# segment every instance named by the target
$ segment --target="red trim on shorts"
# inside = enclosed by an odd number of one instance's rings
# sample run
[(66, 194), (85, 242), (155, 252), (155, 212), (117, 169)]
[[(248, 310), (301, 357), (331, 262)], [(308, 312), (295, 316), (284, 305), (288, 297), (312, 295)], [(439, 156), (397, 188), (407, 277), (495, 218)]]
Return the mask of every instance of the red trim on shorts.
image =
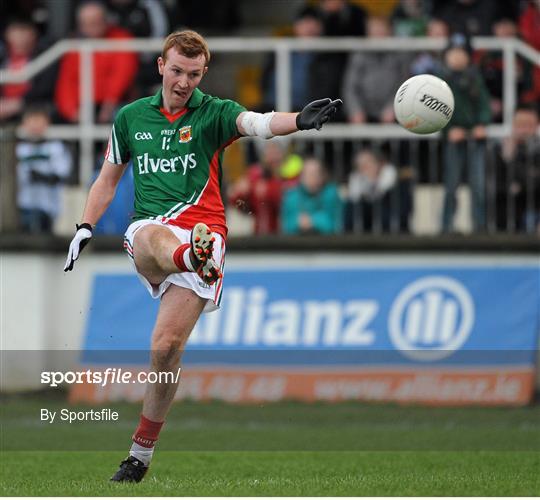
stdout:
[[(219, 267), (222, 274), (223, 272), (223, 268), (225, 256), (225, 244), (224, 239), (222, 239), (221, 248), (222, 255), (221, 256), (221, 261)], [(221, 278), (216, 288), (216, 291), (214, 299), (214, 304), (218, 305), (219, 294), (223, 283), (223, 278)]]
[(174, 114), (169, 113), (165, 108), (160, 108), (160, 111), (170, 123), (172, 123), (185, 114), (189, 111), (189, 108), (184, 108)]
[(123, 246), (123, 247), (131, 258), (133, 259), (134, 257), (133, 248), (127, 237), (124, 237)]
[(127, 242), (124, 242), (124, 248), (131, 257), (133, 257), (133, 251), (131, 247), (129, 246)]

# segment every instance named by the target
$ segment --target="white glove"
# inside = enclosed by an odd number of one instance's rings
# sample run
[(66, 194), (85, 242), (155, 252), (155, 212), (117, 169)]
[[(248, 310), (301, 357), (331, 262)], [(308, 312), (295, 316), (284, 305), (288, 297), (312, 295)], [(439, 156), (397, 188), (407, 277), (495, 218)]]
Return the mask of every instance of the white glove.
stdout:
[(70, 245), (64, 269), (64, 272), (71, 271), (73, 268), (74, 263), (78, 258), (80, 253), (86, 245), (90, 240), (92, 236), (92, 227), (89, 223), (85, 223), (78, 225), (76, 225), (77, 231)]

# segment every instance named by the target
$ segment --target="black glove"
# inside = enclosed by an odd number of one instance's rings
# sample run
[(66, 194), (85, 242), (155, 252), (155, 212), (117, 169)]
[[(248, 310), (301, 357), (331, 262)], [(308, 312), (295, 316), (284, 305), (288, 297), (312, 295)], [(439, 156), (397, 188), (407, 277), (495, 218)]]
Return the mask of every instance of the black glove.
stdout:
[(316, 100), (306, 105), (296, 117), (296, 125), (299, 130), (315, 129), (320, 130), (322, 127), (343, 103), (341, 99), (331, 100), (329, 97), (324, 99)]
[(76, 225), (77, 231), (70, 245), (64, 269), (65, 272), (73, 270), (74, 261), (78, 259), (80, 253), (86, 245), (90, 240), (92, 236), (92, 227), (89, 223), (85, 223), (78, 225)]

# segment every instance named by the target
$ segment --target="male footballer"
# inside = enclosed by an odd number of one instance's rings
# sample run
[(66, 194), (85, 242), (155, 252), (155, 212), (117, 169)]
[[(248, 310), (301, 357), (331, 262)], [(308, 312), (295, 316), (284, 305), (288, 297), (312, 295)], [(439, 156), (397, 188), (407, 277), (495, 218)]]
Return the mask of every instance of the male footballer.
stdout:
[[(230, 100), (222, 100), (203, 93), (197, 88), (208, 69), (210, 54), (205, 39), (193, 30), (171, 33), (165, 40), (161, 56), (157, 60), (159, 73), (162, 77), (162, 88), (153, 96), (140, 99), (120, 109), (114, 121), (101, 171), (89, 192), (82, 219), (71, 243), (64, 271), (71, 271), (83, 248), (92, 237), (92, 230), (113, 199), (117, 185), (128, 164), (132, 161), (135, 187), (135, 219), (125, 232), (124, 247), (140, 279), (153, 298), (160, 298), (160, 305), (151, 340), (151, 370), (158, 372), (175, 372), (179, 367), (181, 354), (192, 330), (202, 312), (217, 310), (221, 301), (225, 247), (227, 232), (224, 204), (220, 194), (222, 153), (225, 147), (241, 136), (252, 136), (266, 139), (300, 130), (319, 129), (343, 103), (339, 100), (323, 99), (309, 103), (300, 113), (255, 113)], [(158, 436), (177, 390), (177, 383), (147, 384), (139, 425), (132, 436), (133, 442), (128, 456), (111, 479), (120, 482), (140, 482), (148, 469)]]

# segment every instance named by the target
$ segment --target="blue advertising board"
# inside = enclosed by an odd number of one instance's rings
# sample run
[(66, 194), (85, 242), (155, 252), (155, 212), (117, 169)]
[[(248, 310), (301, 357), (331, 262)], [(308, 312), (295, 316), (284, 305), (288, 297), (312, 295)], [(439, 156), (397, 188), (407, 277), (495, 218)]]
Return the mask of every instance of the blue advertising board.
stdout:
[[(434, 369), (469, 370), (521, 370), (520, 374), (533, 373), (540, 329), (540, 270), (538, 265), (497, 265), (412, 266), (358, 265), (345, 268), (320, 266), (276, 268), (258, 268), (253, 271), (230, 270), (226, 273), (222, 308), (217, 312), (203, 315), (191, 336), (184, 359), (185, 366), (227, 368), (252, 371), (279, 368), (285, 372), (304, 369), (318, 372)], [(133, 275), (100, 274), (95, 277), (83, 361), (88, 364), (121, 360), (118, 356), (127, 356), (126, 364), (146, 363), (152, 329), (160, 303), (151, 299)]]

